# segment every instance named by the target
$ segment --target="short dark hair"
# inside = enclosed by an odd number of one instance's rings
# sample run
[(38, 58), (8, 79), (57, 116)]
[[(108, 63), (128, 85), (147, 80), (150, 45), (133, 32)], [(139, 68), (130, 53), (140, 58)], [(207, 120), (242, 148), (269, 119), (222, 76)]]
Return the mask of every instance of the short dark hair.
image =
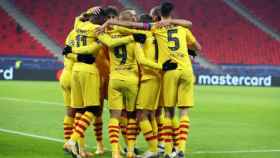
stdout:
[(172, 11), (173, 11), (174, 7), (173, 3), (169, 2), (166, 2), (162, 3), (160, 8), (161, 14), (162, 17), (166, 17), (170, 16)]
[(106, 15), (107, 16), (118, 16), (119, 15), (118, 10), (115, 6), (110, 5), (108, 6), (103, 8)]
[(153, 22), (153, 21), (152, 17), (148, 14), (141, 14), (139, 17), (139, 22), (149, 23)]

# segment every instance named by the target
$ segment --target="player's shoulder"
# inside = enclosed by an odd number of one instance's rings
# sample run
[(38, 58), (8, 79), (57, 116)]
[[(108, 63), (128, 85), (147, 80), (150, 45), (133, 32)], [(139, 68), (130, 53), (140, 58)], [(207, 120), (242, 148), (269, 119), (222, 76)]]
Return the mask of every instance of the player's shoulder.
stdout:
[(89, 21), (82, 21), (77, 17), (75, 20), (74, 30), (75, 29), (89, 29), (87, 30), (93, 29), (97, 29), (95, 28), (100, 27), (100, 25), (95, 24)]

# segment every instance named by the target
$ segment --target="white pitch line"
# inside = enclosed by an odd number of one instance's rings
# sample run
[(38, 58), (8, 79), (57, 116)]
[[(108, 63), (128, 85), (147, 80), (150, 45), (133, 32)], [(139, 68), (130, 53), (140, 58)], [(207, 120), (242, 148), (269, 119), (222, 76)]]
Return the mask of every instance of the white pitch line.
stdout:
[(251, 153), (267, 153), (280, 152), (280, 149), (256, 149), (254, 150), (240, 150), (224, 151), (196, 151), (190, 153), (192, 154), (236, 154)]
[(24, 102), (31, 103), (40, 104), (55, 105), (63, 106), (63, 103), (55, 102), (45, 101), (41, 100), (37, 100), (21, 99), (9, 97), (0, 97), (0, 100), (12, 101), (17, 102)]
[(18, 131), (11, 130), (0, 128), (0, 132), (2, 132), (12, 134), (24, 136), (29, 137), (40, 139), (45, 140), (56, 142), (62, 142), (63, 144), (64, 140), (56, 138), (49, 137), (45, 136), (41, 136), (33, 134), (26, 133)]
[[(10, 101), (19, 102), (33, 103), (38, 104), (42, 104), (51, 105), (60, 106), (60, 107), (64, 106), (63, 103), (58, 102), (54, 102), (39, 100), (22, 99), (21, 99), (10, 97), (0, 97), (0, 100)], [(107, 107), (103, 106), (104, 109), (107, 109)], [(107, 101), (105, 100), (104, 104), (106, 104)]]
[[(256, 149), (254, 150), (241, 150), (223, 151), (194, 151), (190, 153), (192, 154), (234, 154), (251, 153), (269, 153), (280, 152), (280, 149)], [(0, 132), (12, 134), (24, 136), (29, 137), (36, 138), (38, 139), (51, 141), (56, 142), (63, 143), (64, 141), (64, 140), (56, 138), (49, 137), (45, 136), (43, 136), (32, 134), (27, 133), (18, 131), (11, 130), (0, 128)]]

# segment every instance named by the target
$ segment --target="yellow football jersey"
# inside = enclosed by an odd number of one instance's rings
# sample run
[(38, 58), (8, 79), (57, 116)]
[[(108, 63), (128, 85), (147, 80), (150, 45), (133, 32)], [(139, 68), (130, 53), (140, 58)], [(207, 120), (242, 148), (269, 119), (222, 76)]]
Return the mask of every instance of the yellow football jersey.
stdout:
[[(74, 44), (74, 40), (75, 32), (73, 29), (68, 35), (65, 41), (65, 45), (68, 45), (72, 47)], [(72, 71), (72, 69), (74, 62), (73, 60), (66, 57), (64, 57), (64, 69), (67, 70)]]
[(159, 59), (160, 63), (161, 63), (169, 59), (171, 59), (178, 63), (178, 69), (186, 68), (192, 65), (188, 54), (188, 49), (187, 45), (191, 45), (195, 43), (196, 41), (195, 37), (193, 35), (190, 30), (181, 26), (170, 26), (163, 27), (161, 28), (153, 29), (153, 31), (157, 40), (160, 54)]
[[(76, 19), (74, 28), (75, 34), (74, 46), (72, 48), (74, 53), (91, 54), (95, 57), (101, 47), (101, 46), (97, 49), (93, 50), (92, 48), (88, 48), (88, 46), (92, 46), (92, 44), (98, 44), (94, 35), (95, 29), (99, 26), (87, 21), (88, 22), (83, 22), (79, 20)], [(73, 71), (80, 71), (92, 73), (98, 73), (97, 67), (96, 67), (95, 63), (91, 64), (87, 64), (79, 62), (76, 62), (73, 67)], [(82, 49), (84, 50), (79, 50)]]
[[(115, 47), (109, 47), (110, 63), (110, 78), (113, 79), (129, 80), (134, 81), (138, 81), (139, 76), (138, 63), (150, 67), (158, 69), (161, 69), (161, 65), (150, 61), (145, 58), (143, 50), (140, 44), (135, 42), (130, 42), (130, 43), (122, 45)], [(106, 33), (110, 33), (110, 36), (115, 39), (115, 40), (124, 36), (118, 32), (117, 32), (113, 30), (109, 32)]]
[[(152, 62), (158, 63), (159, 54), (157, 42), (152, 32), (147, 30), (131, 29), (124, 27), (118, 26), (114, 26), (114, 29), (123, 34), (138, 33), (145, 34), (146, 36), (146, 40), (142, 47), (144, 51), (144, 54), (146, 59), (151, 61)], [(143, 80), (152, 78), (161, 76), (160, 75), (160, 71), (156, 69), (141, 65), (141, 79)]]

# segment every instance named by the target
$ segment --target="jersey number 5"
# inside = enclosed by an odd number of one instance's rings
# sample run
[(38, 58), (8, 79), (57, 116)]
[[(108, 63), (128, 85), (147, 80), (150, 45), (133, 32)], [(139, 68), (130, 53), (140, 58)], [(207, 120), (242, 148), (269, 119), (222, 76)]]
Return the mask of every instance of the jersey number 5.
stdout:
[(170, 42), (174, 42), (174, 47), (170, 47), (168, 48), (172, 51), (175, 51), (179, 49), (180, 45), (179, 44), (179, 39), (177, 39), (179, 38), (172, 36), (178, 32), (178, 30), (176, 29), (172, 29), (174, 30), (169, 30), (167, 31), (168, 35), (168, 41)]
[(76, 38), (77, 43), (77, 47), (83, 46), (87, 46), (87, 36), (77, 35)]
[(125, 64), (126, 62), (127, 57), (127, 53), (126, 46), (124, 45), (120, 45), (122, 46), (115, 47), (114, 50), (114, 54), (116, 58), (121, 58), (121, 60), (120, 64)]

